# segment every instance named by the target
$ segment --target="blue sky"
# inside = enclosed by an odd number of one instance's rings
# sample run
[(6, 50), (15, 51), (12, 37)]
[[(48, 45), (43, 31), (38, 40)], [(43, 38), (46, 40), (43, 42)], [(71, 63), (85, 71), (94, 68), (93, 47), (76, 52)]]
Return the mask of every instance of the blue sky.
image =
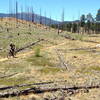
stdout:
[[(100, 0), (17, 0), (18, 1), (19, 3), (19, 7), (23, 6), (25, 10), (25, 6), (27, 7), (31, 7), (33, 6), (35, 13), (39, 14), (40, 10), (41, 7), (42, 11), (42, 15), (44, 15), (46, 11), (47, 18), (48, 17), (51, 15), (52, 18), (56, 20), (57, 18), (57, 20), (61, 20), (62, 9), (66, 10), (65, 11), (65, 20), (77, 20), (81, 14), (85, 14), (92, 13), (93, 16), (95, 17), (96, 14), (98, 9), (100, 8)], [(5, 13), (9, 12), (9, 0), (0, 0), (0, 13)], [(14, 3), (16, 0), (15, 0), (11, 0), (12, 2), (12, 6), (13, 4), (12, 8), (14, 8)]]

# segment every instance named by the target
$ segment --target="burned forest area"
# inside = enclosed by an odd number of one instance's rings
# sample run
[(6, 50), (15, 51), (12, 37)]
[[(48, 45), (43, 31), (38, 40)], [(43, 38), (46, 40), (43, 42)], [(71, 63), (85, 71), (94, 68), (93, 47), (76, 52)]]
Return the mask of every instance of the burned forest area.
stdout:
[(32, 6), (26, 6), (24, 7), (20, 5), (20, 1), (15, 1), (9, 0), (8, 6), (9, 13), (6, 14), (0, 13), (0, 100), (100, 100), (100, 9), (98, 10), (95, 18), (91, 13), (87, 14), (80, 14), (78, 20), (73, 19), (73, 21), (66, 21), (66, 10), (61, 8), (62, 9), (61, 14), (61, 21), (54, 20), (51, 14), (48, 18), (48, 14), (45, 10), (45, 14), (43, 14), (42, 6), (38, 13), (40, 14), (37, 14)]

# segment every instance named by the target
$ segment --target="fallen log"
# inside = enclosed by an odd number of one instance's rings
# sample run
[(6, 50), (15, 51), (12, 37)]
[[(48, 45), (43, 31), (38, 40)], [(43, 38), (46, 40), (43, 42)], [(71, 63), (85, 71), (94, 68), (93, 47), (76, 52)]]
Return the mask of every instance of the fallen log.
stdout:
[(13, 74), (2, 76), (1, 75), (0, 79), (5, 78), (11, 77), (19, 73), (15, 73)]
[(25, 49), (37, 44), (38, 43), (42, 41), (44, 41), (44, 39), (41, 39), (37, 40), (37, 41), (30, 44), (19, 49), (15, 51), (17, 53)]
[(37, 83), (27, 84), (23, 84), (11, 86), (1, 87), (0, 90), (4, 90), (16, 88), (24, 87), (28, 86), (41, 85), (46, 85), (53, 84), (59, 82), (66, 82), (68, 80), (63, 80), (65, 81), (55, 81), (43, 82)]
[(43, 82), (39, 83), (27, 84), (15, 85), (13, 86), (1, 87), (0, 90), (4, 90), (16, 88), (29, 86), (38, 85), (43, 85), (55, 83), (52, 81), (50, 82)]
[(84, 89), (88, 90), (92, 89), (96, 89), (100, 88), (100, 86), (98, 85), (95, 86), (79, 86), (65, 87), (67, 86), (62, 87), (48, 88), (45, 87), (45, 88), (38, 87), (40, 88), (35, 87), (22, 90), (20, 90), (16, 92), (13, 91), (11, 92), (0, 93), (0, 98), (6, 98), (11, 97), (24, 95), (28, 95), (29, 93), (42, 94), (40, 93), (50, 92), (54, 92), (60, 90), (67, 90), (65, 91), (70, 92), (71, 90), (72, 94), (73, 94), (77, 93), (74, 91)]
[(78, 40), (74, 38), (69, 35), (60, 35), (60, 36), (65, 38), (67, 39), (74, 40)]
[[(79, 40), (69, 35), (61, 35), (59, 36), (63, 37), (67, 39), (74, 40)], [(100, 43), (100, 42), (98, 42), (91, 40), (81, 40), (79, 41), (85, 42), (98, 43)]]
[(100, 43), (100, 42), (98, 42), (90, 40), (82, 40), (80, 41), (87, 42), (96, 43)]
[(54, 45), (58, 45), (57, 44), (46, 39), (44, 39), (44, 41)]
[(89, 37), (96, 37), (100, 38), (100, 36), (94, 35), (89, 35)]

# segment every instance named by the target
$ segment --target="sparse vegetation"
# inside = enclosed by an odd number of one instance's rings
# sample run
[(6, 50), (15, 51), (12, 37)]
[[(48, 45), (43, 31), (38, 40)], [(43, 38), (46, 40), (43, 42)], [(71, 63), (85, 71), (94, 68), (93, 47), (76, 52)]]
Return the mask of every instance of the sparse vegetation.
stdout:
[(51, 66), (51, 67), (55, 66), (55, 64), (51, 62), (50, 63), (50, 58), (48, 58), (44, 55), (40, 56), (40, 55), (41, 54), (37, 55), (36, 54), (32, 56), (27, 60), (30, 62), (32, 62), (32, 65), (39, 66)]
[[(46, 18), (46, 10), (45, 13), (45, 17), (42, 16), (42, 9), (40, 9), (40, 16), (36, 15), (34, 12), (33, 6), (32, 8), (27, 8), (28, 13), (23, 12), (23, 6), (21, 9), (21, 13), (19, 13), (19, 5), (17, 0), (15, 5), (16, 14), (8, 15), (12, 18), (0, 18), (0, 97), (4, 93), (18, 93), (20, 90), (25, 91), (26, 94), (21, 93), (17, 96), (11, 94), (9, 98), (0, 99), (1, 100), (50, 100), (75, 100), (79, 99), (80, 100), (91, 100), (96, 98), (100, 98), (100, 91), (98, 88), (100, 84), (100, 46), (96, 47), (100, 42), (100, 34), (96, 34), (100, 32), (100, 23), (95, 22), (90, 12), (86, 17), (83, 13), (80, 20), (73, 22), (65, 22), (65, 12), (63, 8), (62, 15), (62, 23), (57, 21), (53, 21), (50, 15), (50, 19)], [(7, 57), (9, 50), (9, 43), (14, 43), (16, 47), (16, 55), (15, 58), (9, 57), (9, 60)], [(37, 92), (42, 94), (27, 93), (28, 89), (32, 90), (29, 88), (36, 89), (37, 87)], [(63, 89), (67, 87), (73, 87), (66, 91)], [(96, 19), (99, 20), (99, 10)], [(98, 86), (95, 89), (89, 88), (94, 86)], [(50, 88), (54, 88), (54, 90), (51, 92)], [(88, 20), (88, 17), (90, 17), (92, 21)], [(27, 21), (23, 19), (26, 19), (23, 17), (27, 17)], [(78, 90), (77, 87), (83, 88)], [(21, 19), (18, 18), (20, 14)], [(89, 97), (89, 95), (93, 96), (94, 97)], [(36, 16), (38, 20), (36, 22)], [(87, 89), (86, 87), (91, 86)], [(43, 40), (41, 42), (38, 40)], [(85, 86), (85, 88), (80, 87)], [(56, 87), (59, 89), (55, 89)]]
[(41, 57), (40, 50), (40, 48), (37, 48), (35, 51), (35, 57)]
[(56, 74), (56, 73), (61, 71), (61, 69), (60, 68), (52, 67), (47, 67), (47, 66), (39, 70), (41, 73), (46, 74)]

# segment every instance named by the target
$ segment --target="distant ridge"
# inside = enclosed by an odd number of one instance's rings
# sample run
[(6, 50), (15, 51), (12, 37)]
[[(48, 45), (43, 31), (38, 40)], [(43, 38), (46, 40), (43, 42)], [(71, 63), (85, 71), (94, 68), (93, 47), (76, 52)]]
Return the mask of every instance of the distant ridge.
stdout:
[[(52, 19), (42, 16), (41, 17), (42, 21), (41, 19), (42, 24), (50, 25), (51, 24), (57, 24), (61, 22), (57, 21), (56, 21)], [(24, 20), (31, 21), (32, 20), (31, 13), (29, 16), (28, 13), (18, 13), (18, 15), (17, 13), (18, 19), (23, 19)], [(16, 14), (12, 14), (0, 13), (0, 18), (9, 17), (15, 17), (16, 15)], [(38, 14), (34, 14), (34, 22), (35, 22), (39, 23), (40, 21), (40, 16)]]

